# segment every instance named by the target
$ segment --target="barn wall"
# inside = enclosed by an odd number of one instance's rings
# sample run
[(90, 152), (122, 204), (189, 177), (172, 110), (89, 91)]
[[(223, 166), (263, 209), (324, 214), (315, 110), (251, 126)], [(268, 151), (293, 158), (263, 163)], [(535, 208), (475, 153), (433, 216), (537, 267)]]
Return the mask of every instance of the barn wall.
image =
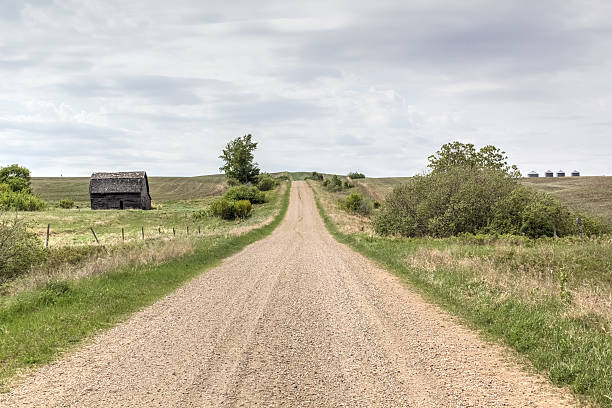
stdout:
[(91, 194), (91, 209), (120, 209), (120, 201), (123, 199), (124, 209), (139, 209), (143, 208), (142, 204), (141, 195), (137, 193), (125, 194), (127, 193), (121, 194), (118, 193), (114, 194)]
[(146, 190), (146, 186), (143, 190), (141, 194), (141, 208), (144, 209), (148, 210), (151, 209), (151, 200), (150, 196)]

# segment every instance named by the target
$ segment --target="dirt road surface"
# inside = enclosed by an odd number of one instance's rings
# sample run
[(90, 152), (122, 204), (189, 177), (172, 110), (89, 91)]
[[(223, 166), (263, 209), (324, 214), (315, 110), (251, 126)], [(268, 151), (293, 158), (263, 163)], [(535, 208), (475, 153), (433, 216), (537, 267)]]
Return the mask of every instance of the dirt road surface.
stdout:
[(215, 407), (237, 406), (334, 407), (523, 407), (530, 406), (557, 407), (574, 405), (567, 393), (552, 386), (538, 376), (526, 373), (509, 360), (502, 349), (483, 342), (477, 335), (406, 288), (394, 277), (330, 237), (316, 210), (312, 192), (304, 182), (294, 182), (287, 217), (271, 236), (254, 244), (150, 307), (138, 312), (122, 324), (102, 334), (81, 349), (32, 374), (10, 393), (0, 396), (0, 407)]

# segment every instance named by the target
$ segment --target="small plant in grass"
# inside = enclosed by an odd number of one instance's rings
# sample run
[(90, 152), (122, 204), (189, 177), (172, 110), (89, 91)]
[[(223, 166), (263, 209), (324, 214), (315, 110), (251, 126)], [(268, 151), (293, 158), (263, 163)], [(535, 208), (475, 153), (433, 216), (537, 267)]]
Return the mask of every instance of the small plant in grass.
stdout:
[(346, 176), (352, 179), (362, 179), (366, 177), (363, 173), (355, 172), (351, 172)]
[(64, 209), (70, 209), (74, 207), (74, 201), (73, 201), (69, 199), (63, 199), (59, 202), (59, 206)]

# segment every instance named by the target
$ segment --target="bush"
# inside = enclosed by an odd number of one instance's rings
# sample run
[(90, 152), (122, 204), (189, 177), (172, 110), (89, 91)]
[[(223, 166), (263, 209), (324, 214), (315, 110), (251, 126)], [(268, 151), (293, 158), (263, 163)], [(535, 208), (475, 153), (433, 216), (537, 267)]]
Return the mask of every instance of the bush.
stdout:
[(277, 185), (277, 181), (268, 174), (263, 174), (258, 177), (258, 179), (257, 188), (262, 191), (268, 191), (273, 189)]
[(350, 193), (345, 199), (342, 203), (342, 206), (345, 210), (367, 216), (371, 213), (373, 206), (372, 202), (364, 198), (361, 194), (357, 193)]
[(266, 201), (265, 193), (264, 193), (254, 186), (242, 185), (230, 188), (225, 194), (225, 198), (232, 201), (247, 200), (251, 202), (251, 204), (256, 204), (265, 203)]
[(69, 199), (64, 199), (59, 202), (59, 206), (62, 208), (66, 209), (70, 209), (74, 207), (74, 201), (73, 201)]
[(252, 211), (252, 205), (250, 201), (246, 200), (242, 200), (234, 202), (235, 212), (235, 217), (244, 219), (250, 216)]
[(442, 237), (456, 235), (460, 233), (476, 233), (486, 229), (493, 215), (493, 206), (500, 198), (508, 195), (516, 186), (516, 182), (500, 171), (487, 169), (477, 170), (467, 167), (456, 167), (446, 171), (414, 176), (407, 184), (396, 187), (386, 199), (379, 214), (374, 221), (375, 230), (382, 235), (424, 236), (428, 235)]
[(355, 172), (351, 172), (346, 176), (352, 179), (362, 179), (366, 177), (363, 173)]
[(24, 191), (13, 191), (5, 184), (0, 184), (0, 210), (32, 211), (38, 211), (43, 209), (46, 207), (46, 203), (36, 196)]
[(311, 180), (318, 181), (322, 181), (324, 178), (323, 174), (313, 171), (311, 174), (311, 175), (305, 177), (305, 180)]
[(0, 218), (0, 284), (25, 273), (34, 265), (41, 263), (45, 257), (45, 252), (43, 248), (41, 240), (33, 233), (28, 231), (25, 226), (21, 221), (16, 219), (11, 222)]
[(343, 188), (343, 184), (339, 177), (337, 175), (333, 175), (331, 179), (326, 179), (327, 182), (324, 181), (323, 184), (327, 189), (329, 191), (334, 192), (341, 191)]
[[(374, 228), (380, 235), (426, 236), (447, 237), (466, 233), (473, 234), (517, 234), (535, 238), (545, 236), (565, 236), (579, 233), (575, 222), (578, 215), (570, 211), (555, 198), (549, 194), (536, 192), (525, 187), (519, 186), (513, 177), (499, 170), (487, 169), (475, 169), (467, 167), (455, 167), (425, 175), (414, 176), (407, 184), (396, 187), (386, 199), (379, 214), (374, 221)], [(605, 222), (582, 215), (585, 235), (606, 233), (610, 228)]]
[(223, 198), (213, 202), (210, 206), (210, 211), (211, 215), (219, 217), (226, 220), (232, 220), (236, 218), (235, 211), (234, 201)]
[(210, 205), (209, 209), (210, 215), (217, 216), (226, 220), (233, 220), (237, 218), (246, 218), (251, 215), (252, 209), (252, 205), (250, 201), (244, 200), (233, 201), (226, 198), (221, 198)]

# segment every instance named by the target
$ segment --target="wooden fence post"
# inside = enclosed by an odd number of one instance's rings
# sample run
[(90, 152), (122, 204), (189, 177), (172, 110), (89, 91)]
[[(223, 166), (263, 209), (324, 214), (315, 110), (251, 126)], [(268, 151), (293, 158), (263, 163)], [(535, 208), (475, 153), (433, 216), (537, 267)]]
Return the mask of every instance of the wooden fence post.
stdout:
[(580, 233), (580, 237), (582, 241), (583, 239), (583, 223), (581, 217), (578, 217), (577, 220), (577, 224), (579, 227)]
[(142, 238), (143, 240), (145, 239), (144, 232), (144, 226), (141, 227), (142, 234)]
[(46, 238), (46, 242), (45, 247), (48, 247), (49, 243), (50, 228), (50, 224), (49, 223), (47, 227)]
[(176, 236), (176, 232), (174, 226), (172, 230), (173, 230), (173, 236)]
[(122, 241), (125, 241), (124, 227), (123, 226), (121, 230), (122, 234)]
[(186, 227), (187, 235), (189, 235), (189, 226)]
[(161, 235), (161, 227), (158, 227), (158, 234)]
[(94, 227), (90, 227), (90, 229), (97, 243), (99, 244), (99, 241), (97, 237), (93, 228)]
[(199, 225), (198, 227), (198, 235), (202, 234), (201, 233), (201, 230)]

